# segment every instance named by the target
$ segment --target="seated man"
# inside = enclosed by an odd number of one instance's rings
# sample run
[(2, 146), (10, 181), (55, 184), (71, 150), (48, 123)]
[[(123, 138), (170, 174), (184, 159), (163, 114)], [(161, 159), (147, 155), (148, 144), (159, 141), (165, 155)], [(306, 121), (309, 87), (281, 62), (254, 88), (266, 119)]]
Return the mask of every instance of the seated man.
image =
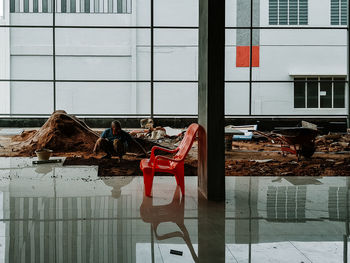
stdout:
[(111, 124), (111, 128), (105, 130), (97, 141), (93, 151), (95, 154), (99, 151), (104, 151), (107, 155), (102, 158), (111, 158), (112, 155), (115, 155), (122, 159), (123, 155), (125, 155), (129, 144), (133, 142), (134, 143), (138, 144), (141, 149), (146, 153), (142, 146), (137, 143), (131, 136), (130, 134), (122, 130), (121, 125), (119, 121), (113, 121)]

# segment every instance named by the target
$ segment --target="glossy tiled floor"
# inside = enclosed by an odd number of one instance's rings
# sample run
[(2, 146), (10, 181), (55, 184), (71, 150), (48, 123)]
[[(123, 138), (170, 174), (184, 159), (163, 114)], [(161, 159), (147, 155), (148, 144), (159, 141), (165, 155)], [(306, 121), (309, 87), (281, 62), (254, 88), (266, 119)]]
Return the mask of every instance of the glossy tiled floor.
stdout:
[[(64, 167), (57, 165), (31, 166), (31, 159), (21, 158), (0, 158), (0, 262), (150, 262), (295, 262), (299, 263), (304, 262), (346, 262), (349, 236), (349, 218), (348, 207), (350, 178), (311, 178), (227, 177), (226, 182), (226, 203), (209, 203), (198, 197), (196, 177), (186, 177), (186, 196), (182, 200), (173, 177), (156, 177), (154, 184), (154, 197), (150, 199), (143, 196), (143, 183), (141, 177), (123, 177), (102, 179), (97, 177), (97, 167)], [(182, 256), (170, 254), (170, 250), (182, 251)]]

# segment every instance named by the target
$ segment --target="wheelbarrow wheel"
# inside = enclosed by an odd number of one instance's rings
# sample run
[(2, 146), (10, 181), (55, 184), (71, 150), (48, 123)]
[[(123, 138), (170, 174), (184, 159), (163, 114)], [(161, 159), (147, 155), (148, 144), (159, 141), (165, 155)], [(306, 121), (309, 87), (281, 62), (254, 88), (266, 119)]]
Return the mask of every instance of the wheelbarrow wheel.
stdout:
[(306, 158), (311, 158), (315, 152), (316, 148), (314, 142), (307, 142), (309, 143), (304, 143), (301, 145), (300, 146), (300, 155)]

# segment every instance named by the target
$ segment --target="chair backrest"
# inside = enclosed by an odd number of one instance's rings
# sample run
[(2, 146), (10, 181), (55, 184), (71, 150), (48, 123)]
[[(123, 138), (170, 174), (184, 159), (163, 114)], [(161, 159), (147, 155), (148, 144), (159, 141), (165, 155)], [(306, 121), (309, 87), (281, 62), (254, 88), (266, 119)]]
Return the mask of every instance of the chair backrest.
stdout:
[(183, 139), (178, 147), (179, 149), (175, 156), (174, 155), (174, 159), (179, 160), (184, 160), (190, 150), (194, 141), (196, 137), (197, 132), (199, 128), (199, 125), (194, 123), (188, 127), (188, 128)]

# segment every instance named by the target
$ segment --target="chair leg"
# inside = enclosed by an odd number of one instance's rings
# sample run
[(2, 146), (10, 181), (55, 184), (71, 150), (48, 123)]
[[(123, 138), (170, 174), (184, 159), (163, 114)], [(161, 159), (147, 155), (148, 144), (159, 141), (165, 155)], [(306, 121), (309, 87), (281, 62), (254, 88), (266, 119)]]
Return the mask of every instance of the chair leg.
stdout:
[(185, 191), (184, 174), (184, 163), (179, 163), (177, 168), (176, 173), (175, 175), (177, 184), (179, 185), (183, 196), (185, 195)]
[(151, 197), (152, 188), (154, 175), (153, 171), (149, 170), (143, 171), (144, 185), (145, 195), (149, 197)]

